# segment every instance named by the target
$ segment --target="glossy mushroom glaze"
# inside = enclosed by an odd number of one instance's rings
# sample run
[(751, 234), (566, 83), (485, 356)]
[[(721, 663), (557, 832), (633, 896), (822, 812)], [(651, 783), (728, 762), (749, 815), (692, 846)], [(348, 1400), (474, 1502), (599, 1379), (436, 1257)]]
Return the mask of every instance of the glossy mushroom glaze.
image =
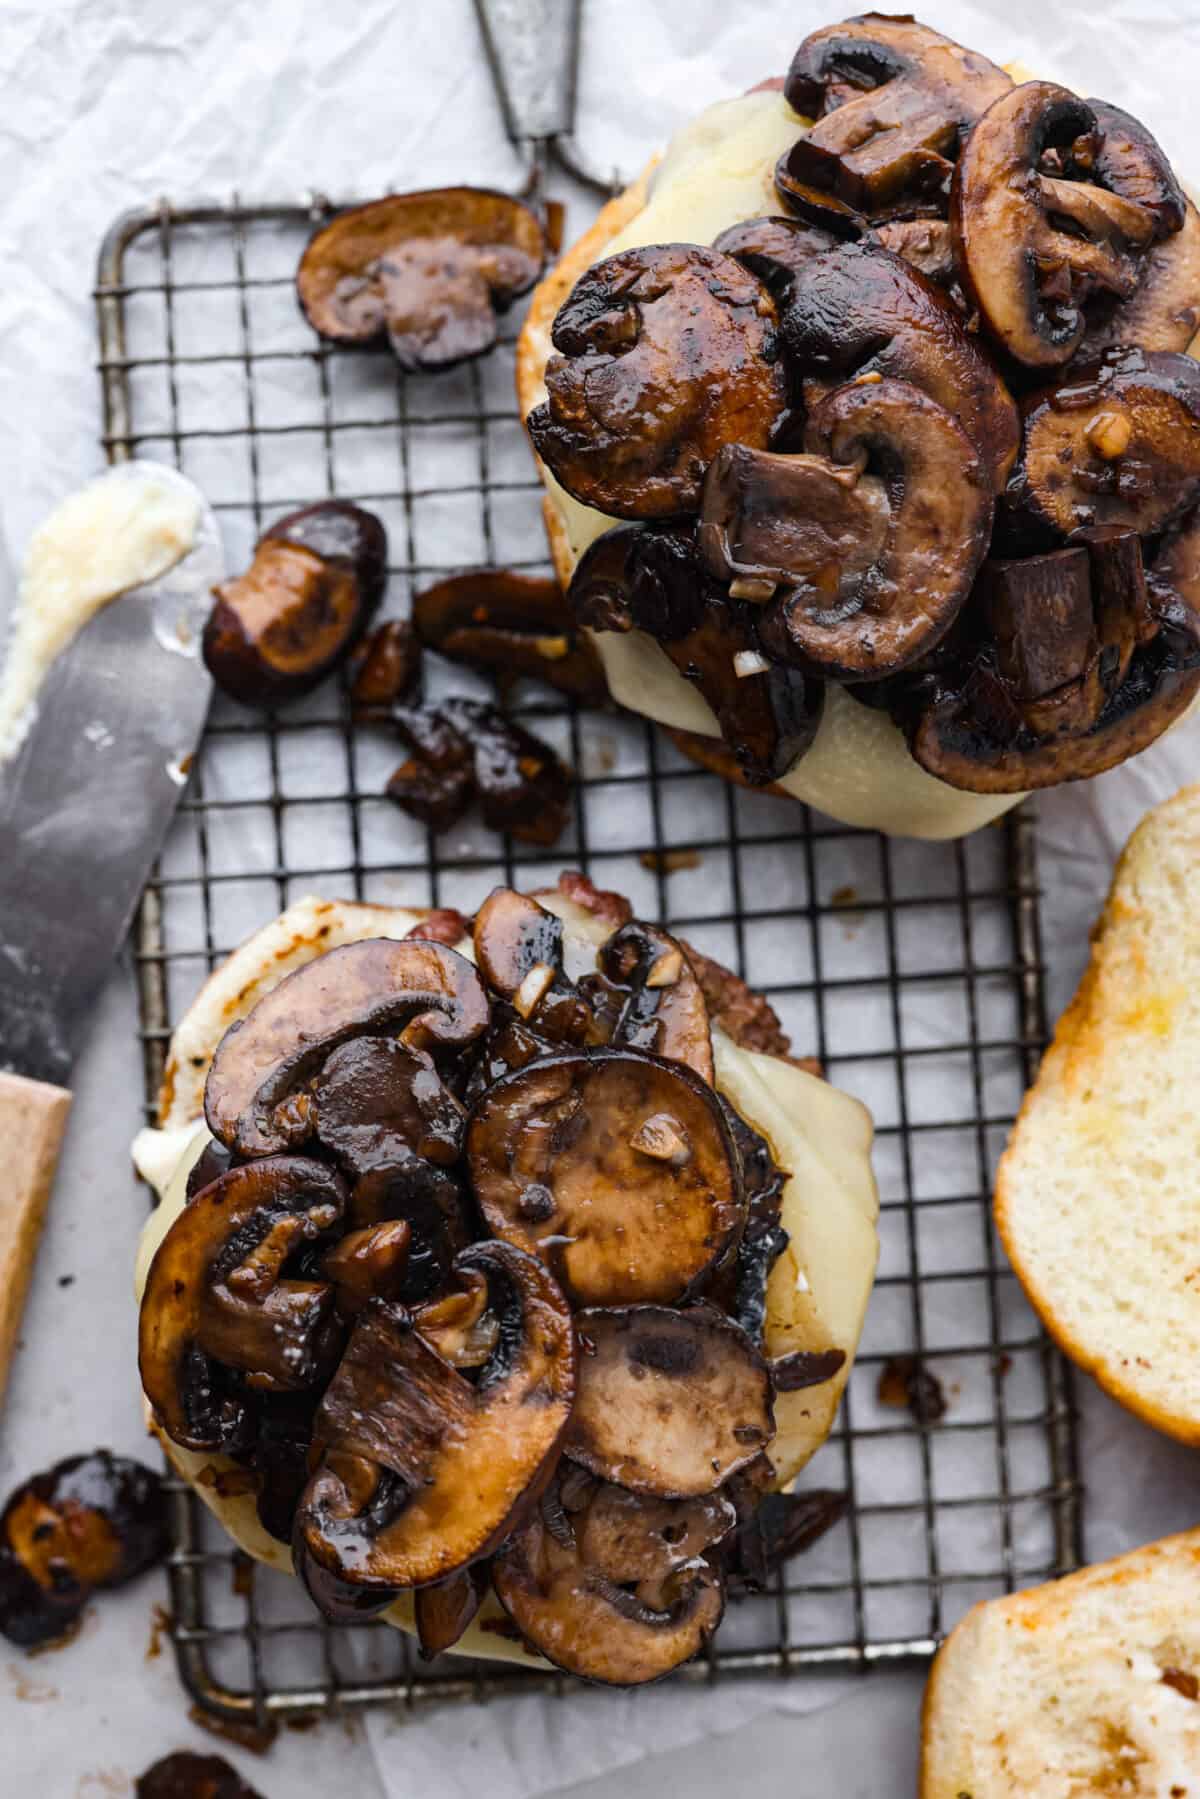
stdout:
[(722, 1545), (771, 1485), (776, 1393), (831, 1379), (846, 1361), (837, 1347), (772, 1358), (763, 1344), (767, 1279), (789, 1240), (779, 1221), (784, 1178), (767, 1143), (717, 1091), (708, 994), (720, 990), (711, 965), (659, 928), (626, 917), (598, 935), (594, 968), (567, 974), (562, 921), (532, 897), (497, 888), (471, 925), (473, 960), (429, 936), (348, 942), (287, 975), (223, 1038), (210, 1065), (205, 1110), (214, 1141), (194, 1165), (186, 1204), (163, 1235), (143, 1287), (139, 1336), (140, 1376), (159, 1429), (179, 1448), (233, 1458), (219, 1478), (248, 1481), (263, 1529), (286, 1544), (313, 1602), (331, 1619), (381, 1612), (408, 1591), (423, 1654), (453, 1647), (490, 1591), (534, 1652), (591, 1679), (628, 1685), (659, 1677), (702, 1648), (721, 1617), (726, 1587)]
[[(894, 717), (918, 766), (958, 789), (992, 795), (1088, 776), (1147, 746), (1179, 716), (1200, 688), (1200, 621), (1194, 608), (1190, 521), (1200, 501), (1200, 374), (1186, 352), (1200, 322), (1200, 219), (1148, 129), (1115, 106), (1041, 81), (1016, 85), (1002, 69), (914, 20), (869, 13), (812, 33), (797, 49), (784, 88), (792, 109), (811, 120), (775, 167), (776, 208), (723, 229), (710, 247), (680, 243), (622, 249), (584, 274), (557, 313), (542, 402), (527, 418), (532, 443), (566, 496), (621, 522), (582, 550), (567, 597), (578, 623), (597, 633), (646, 633), (708, 704), (740, 779), (763, 786), (786, 777), (815, 741), (827, 682)], [(1056, 631), (1070, 611), (1080, 656), (1056, 663)], [(1113, 550), (1096, 548), (1096, 532), (1123, 533), (1117, 586)], [(1015, 596), (1019, 616), (996, 614), (999, 587)]]

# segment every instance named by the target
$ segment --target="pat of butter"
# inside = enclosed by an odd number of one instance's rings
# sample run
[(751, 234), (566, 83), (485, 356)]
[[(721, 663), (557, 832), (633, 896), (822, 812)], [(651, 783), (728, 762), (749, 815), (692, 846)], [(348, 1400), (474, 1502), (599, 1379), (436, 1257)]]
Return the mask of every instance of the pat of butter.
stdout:
[(29, 543), (22, 572), (18, 605), (0, 685), (0, 763), (17, 752), (32, 722), (38, 693), (53, 663), (97, 612), (121, 594), (162, 577), (192, 549), (200, 523), (201, 497), (195, 488), (171, 469), (137, 461), (109, 471), (63, 501), (37, 529)]

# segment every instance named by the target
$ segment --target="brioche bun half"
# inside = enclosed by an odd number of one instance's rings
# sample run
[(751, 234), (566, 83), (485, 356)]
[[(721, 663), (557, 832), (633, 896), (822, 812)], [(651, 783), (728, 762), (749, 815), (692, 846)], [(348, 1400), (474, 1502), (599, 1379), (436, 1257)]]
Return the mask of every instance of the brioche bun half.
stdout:
[[(817, 1386), (776, 1396), (777, 1435), (770, 1451), (779, 1488), (788, 1484), (827, 1438), (856, 1352), (876, 1268), (878, 1196), (870, 1161), (873, 1126), (865, 1106), (819, 1077), (783, 1059), (741, 1048), (715, 1024), (712, 1033), (718, 1089), (771, 1144), (777, 1164), (788, 1172), (780, 1216), (790, 1244), (775, 1264), (768, 1287), (765, 1347), (773, 1358), (801, 1350), (843, 1349), (847, 1361), (835, 1377)], [(135, 1165), (161, 1197), (143, 1232), (136, 1261), (135, 1290), (139, 1300), (156, 1250), (186, 1202), (187, 1175), (210, 1137), (203, 1122), (204, 1085), (213, 1054), (224, 1033), (289, 973), (344, 943), (372, 937), (404, 938), (428, 913), (310, 897), (297, 902), (237, 949), (203, 986), (173, 1035), (159, 1102), (159, 1129), (143, 1131), (133, 1145)], [(213, 1482), (235, 1464), (223, 1455), (188, 1452), (172, 1442), (152, 1424), (173, 1467), (196, 1491), (239, 1547), (261, 1563), (290, 1573), (291, 1551), (262, 1528), (253, 1495), (220, 1493)], [(573, 976), (594, 969), (596, 949), (616, 927), (553, 890), (534, 896), (563, 920), (565, 967)], [(527, 1665), (542, 1665), (535, 1656), (495, 1628), (504, 1615), (491, 1593), (455, 1652)], [(404, 1593), (383, 1617), (410, 1634), (415, 1631), (412, 1596)], [(474, 954), (468, 938), (456, 947), (466, 956)]]

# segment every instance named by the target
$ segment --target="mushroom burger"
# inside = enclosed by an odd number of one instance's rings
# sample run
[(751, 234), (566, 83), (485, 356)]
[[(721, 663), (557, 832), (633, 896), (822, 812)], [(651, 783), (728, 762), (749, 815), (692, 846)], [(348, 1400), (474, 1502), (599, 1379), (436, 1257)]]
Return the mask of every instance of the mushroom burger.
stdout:
[(245, 944), (210, 979), (175, 1032), (160, 1104), (160, 1128), (139, 1138), (135, 1158), (162, 1195), (138, 1254), (139, 1369), (153, 1424), (171, 1461), (250, 1555), (298, 1574), (321, 1613), (335, 1620), (377, 1614), (418, 1636), (421, 1649), (542, 1660), (588, 1679), (627, 1686), (659, 1678), (702, 1649), (720, 1620), (734, 1535), (768, 1493), (786, 1486), (827, 1436), (857, 1347), (878, 1253), (870, 1120), (862, 1106), (795, 1061), (771, 1007), (732, 974), (576, 874), (548, 892), (493, 891), (473, 917), (303, 900)]
[(591, 633), (615, 699), (671, 728), (684, 751), (729, 777), (799, 798), (849, 823), (935, 839), (978, 828), (1029, 790), (1102, 772), (1149, 745), (1186, 711), (1200, 688), (1200, 370), (1188, 353), (1200, 319), (1200, 218), (1150, 131), (1114, 105), (1010, 73), (910, 18), (869, 13), (814, 32), (797, 49), (786, 78), (707, 109), (600, 218), (536, 289), (517, 354), (520, 401), (546, 484), (545, 514), (556, 565), (577, 621)]

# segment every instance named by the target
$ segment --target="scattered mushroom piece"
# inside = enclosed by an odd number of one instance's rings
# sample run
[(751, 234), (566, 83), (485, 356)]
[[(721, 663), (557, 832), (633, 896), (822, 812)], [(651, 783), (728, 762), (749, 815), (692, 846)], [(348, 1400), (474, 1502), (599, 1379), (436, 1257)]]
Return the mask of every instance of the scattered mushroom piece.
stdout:
[(389, 718), (393, 707), (413, 700), (420, 689), (420, 663), (421, 647), (410, 621), (393, 619), (379, 626), (357, 646), (351, 659), (351, 707), (356, 720), (371, 721)]
[(696, 1289), (735, 1244), (745, 1217), (739, 1158), (714, 1091), (687, 1067), (629, 1050), (596, 1050), (543, 1059), (498, 1081), (477, 1103), (467, 1131), (471, 1181), (486, 1222), (495, 1235), (547, 1260), (577, 1303), (596, 1305), (675, 1302)]
[(796, 372), (805, 378), (805, 395), (810, 408), (821, 391), (851, 378), (880, 377), (908, 382), (930, 396), (958, 420), (989, 469), (995, 492), (1002, 491), (1020, 445), (1017, 407), (991, 362), (964, 327), (960, 314), (945, 294), (905, 259), (875, 244), (849, 244), (810, 261), (795, 277), (781, 320), (781, 336)]
[(295, 1126), (288, 1113), (287, 1101), (340, 1044), (354, 1037), (399, 1031), (405, 1046), (417, 1050), (461, 1049), (481, 1035), (489, 1021), (488, 999), (475, 968), (456, 951), (422, 939), (396, 941), (379, 938), (342, 945), (290, 974), (224, 1035), (215, 1053), (206, 1084), (204, 1115), (216, 1138), (245, 1155), (270, 1155), (288, 1147)]
[(380, 603), (386, 582), (387, 542), (384, 527), (375, 515), (345, 501), (325, 501), (292, 513), (277, 521), (259, 540), (248, 572), (213, 589), (217, 599), (204, 630), (202, 655), (215, 683), (230, 697), (248, 706), (273, 707), (305, 695), (347, 655)]
[(10, 1496), (0, 1517), (0, 1635), (22, 1648), (32, 1649), (70, 1634), (94, 1591), (125, 1584), (165, 1557), (168, 1545), (165, 1498), (159, 1476), (136, 1462), (101, 1450), (64, 1460), (27, 1481)]
[(565, 1442), (565, 1453), (602, 1478), (634, 1491), (673, 1499), (709, 1494), (768, 1447), (775, 1434), (771, 1377), (761, 1356), (738, 1326), (709, 1305), (676, 1310), (654, 1304), (621, 1308), (580, 1310), (575, 1317), (580, 1353), (577, 1399)]
[(1176, 234), (1152, 245), (1144, 256), (1138, 287), (1131, 296), (1119, 301), (1100, 294), (1088, 305), (1087, 328), (1077, 354), (1082, 361), (1092, 360), (1114, 345), (1135, 345), (1145, 351), (1185, 351), (1200, 328), (1200, 211), (1187, 199), (1182, 227)]
[[(246, 1387), (270, 1393), (316, 1385), (335, 1366), (342, 1338), (330, 1283), (285, 1278), (288, 1259), (332, 1232), (343, 1216), (347, 1192), (340, 1178), (323, 1163), (300, 1157), (270, 1157), (232, 1168), (203, 1191), (175, 1218), (152, 1262), (142, 1298), (139, 1329), (139, 1363), (143, 1388), (164, 1431), (181, 1446), (202, 1451), (243, 1447), (252, 1420)], [(221, 1372), (235, 1369), (244, 1379), (240, 1388)]]
[[(817, 681), (762, 654), (754, 607), (714, 576), (701, 561), (695, 532), (689, 528), (625, 526), (609, 531), (590, 545), (575, 570), (568, 596), (579, 620), (596, 631), (642, 629), (654, 637), (684, 678), (694, 684), (712, 708), (723, 736), (748, 784), (762, 785), (782, 776), (811, 748), (820, 720), (824, 693)], [(770, 582), (751, 583), (761, 595), (773, 591)], [(767, 456), (768, 452), (746, 450), (746, 457)], [(713, 468), (732, 452), (720, 450)]]
[(846, 1352), (836, 1348), (819, 1351), (797, 1351), (773, 1360), (770, 1364), (772, 1382), (777, 1392), (792, 1392), (823, 1384), (838, 1374), (846, 1364)]
[(487, 827), (525, 842), (548, 847), (564, 832), (570, 815), (570, 774), (553, 749), (492, 706), (456, 698), (435, 709), (396, 709), (392, 718), (413, 754), (388, 781), (388, 797), (437, 832), (450, 828), (477, 798)]
[[(844, 569), (820, 556), (829, 535), (790, 534), (790, 572), (779, 596), (767, 605), (760, 632), (769, 653), (845, 681), (872, 681), (901, 670), (933, 648), (957, 618), (988, 547), (993, 511), (988, 474), (965, 431), (945, 409), (908, 383), (888, 379), (837, 388), (810, 417), (805, 440), (809, 452), (851, 472), (876, 469), (888, 492), (889, 525), (880, 554), (847, 588)], [(744, 488), (743, 507), (754, 505), (753, 492)], [(723, 472), (719, 461), (712, 479), (714, 490)]]
[(662, 1677), (698, 1653), (716, 1629), (725, 1606), (721, 1574), (705, 1556), (733, 1529), (736, 1511), (720, 1494), (680, 1502), (642, 1497), (610, 1485), (587, 1484), (572, 1510), (565, 1507), (571, 1468), (566, 1462), (560, 1486), (548, 1494), (540, 1510), (504, 1548), (493, 1563), (492, 1580), (497, 1596), (524, 1639), (556, 1666), (592, 1681), (623, 1686), (639, 1685)]
[(503, 695), (522, 676), (535, 678), (591, 707), (603, 704), (609, 695), (603, 669), (590, 641), (579, 633), (557, 580), (502, 569), (485, 568), (446, 579), (413, 597), (413, 619), (421, 643), (451, 660), (496, 674)]
[(1023, 451), (1009, 488), (1008, 503), (1058, 535), (1068, 537), (1097, 525), (1117, 526), (1144, 536), (1154, 534), (1190, 507), (1200, 492), (1200, 363), (1185, 354), (1116, 348), (1091, 367), (1073, 367), (1059, 385), (1031, 397), (1025, 405)]
[(443, 1167), (452, 1165), (460, 1157), (466, 1112), (441, 1078), (430, 1054), (390, 1037), (354, 1037), (333, 1050), (313, 1082), (313, 1112), (316, 1137), (350, 1175), (356, 1178), (382, 1163), (403, 1160), (407, 1152)]
[(361, 1315), (317, 1414), (316, 1432), (325, 1454), (300, 1503), (295, 1526), (297, 1540), (318, 1565), (353, 1585), (405, 1588), (438, 1581), (492, 1551), (507, 1534), (520, 1507), (536, 1493), (568, 1422), (575, 1389), (575, 1350), (570, 1309), (542, 1263), (507, 1244), (481, 1242), (457, 1257), (456, 1272), (480, 1271), (504, 1293), (497, 1351), (474, 1385), (437, 1354), (399, 1308), (374, 1300)]
[(497, 314), (535, 283), (546, 256), (544, 227), (531, 208), (507, 195), (482, 188), (458, 187), (391, 196), (342, 212), (310, 238), (297, 272), (297, 293), (302, 310), (320, 336), (340, 344), (367, 346), (387, 340), (403, 371), (434, 373), (489, 351), (497, 340)]
[(454, 1573), (445, 1580), (418, 1590), (415, 1596), (415, 1616), (420, 1656), (428, 1662), (453, 1647), (473, 1620), (489, 1587), (489, 1571), (486, 1564), (476, 1563)]
[(786, 201), (819, 223), (852, 235), (866, 221), (900, 210), (910, 213), (922, 205), (944, 213), (951, 167), (965, 132), (1012, 83), (1010, 77), (993, 63), (912, 19), (871, 13), (814, 32), (802, 42), (793, 59), (785, 85), (786, 99), (796, 111), (819, 120), (781, 160), (776, 180)]
[(1152, 242), (1162, 213), (1096, 183), (1043, 172), (1047, 153), (1067, 153), (1080, 138), (1092, 138), (1100, 146), (1090, 174), (1104, 170), (1104, 136), (1094, 108), (1065, 89), (1048, 82), (1030, 82), (998, 98), (972, 131), (955, 170), (951, 216), (963, 280), (989, 331), (1009, 354), (1030, 367), (1051, 367), (1066, 362), (1078, 348), (1086, 326), (1084, 303), (1096, 287), (1124, 300), (1135, 292), (1140, 276), (1139, 254)]
[(158, 1760), (137, 1779), (134, 1799), (261, 1799), (260, 1795), (243, 1781), (236, 1769), (219, 1756), (202, 1754), (187, 1750), (180, 1750)]
[(658, 927), (632, 920), (612, 935), (602, 947), (598, 959), (601, 972), (615, 986), (628, 990), (612, 1032), (613, 1043), (647, 1051), (667, 1060), (684, 1063), (709, 1085), (715, 1083), (708, 1007), (689, 958), (677, 941)]
[(663, 245), (623, 252), (597, 264), (581, 277), (557, 315), (551, 336), (556, 352), (546, 367), (547, 399), (526, 420), (534, 447), (566, 491), (584, 504), (620, 518), (659, 518), (695, 512), (706, 467), (722, 443), (734, 440), (765, 448), (787, 407), (786, 378), (775, 352), (776, 305), (762, 283), (731, 257), (690, 245)]

